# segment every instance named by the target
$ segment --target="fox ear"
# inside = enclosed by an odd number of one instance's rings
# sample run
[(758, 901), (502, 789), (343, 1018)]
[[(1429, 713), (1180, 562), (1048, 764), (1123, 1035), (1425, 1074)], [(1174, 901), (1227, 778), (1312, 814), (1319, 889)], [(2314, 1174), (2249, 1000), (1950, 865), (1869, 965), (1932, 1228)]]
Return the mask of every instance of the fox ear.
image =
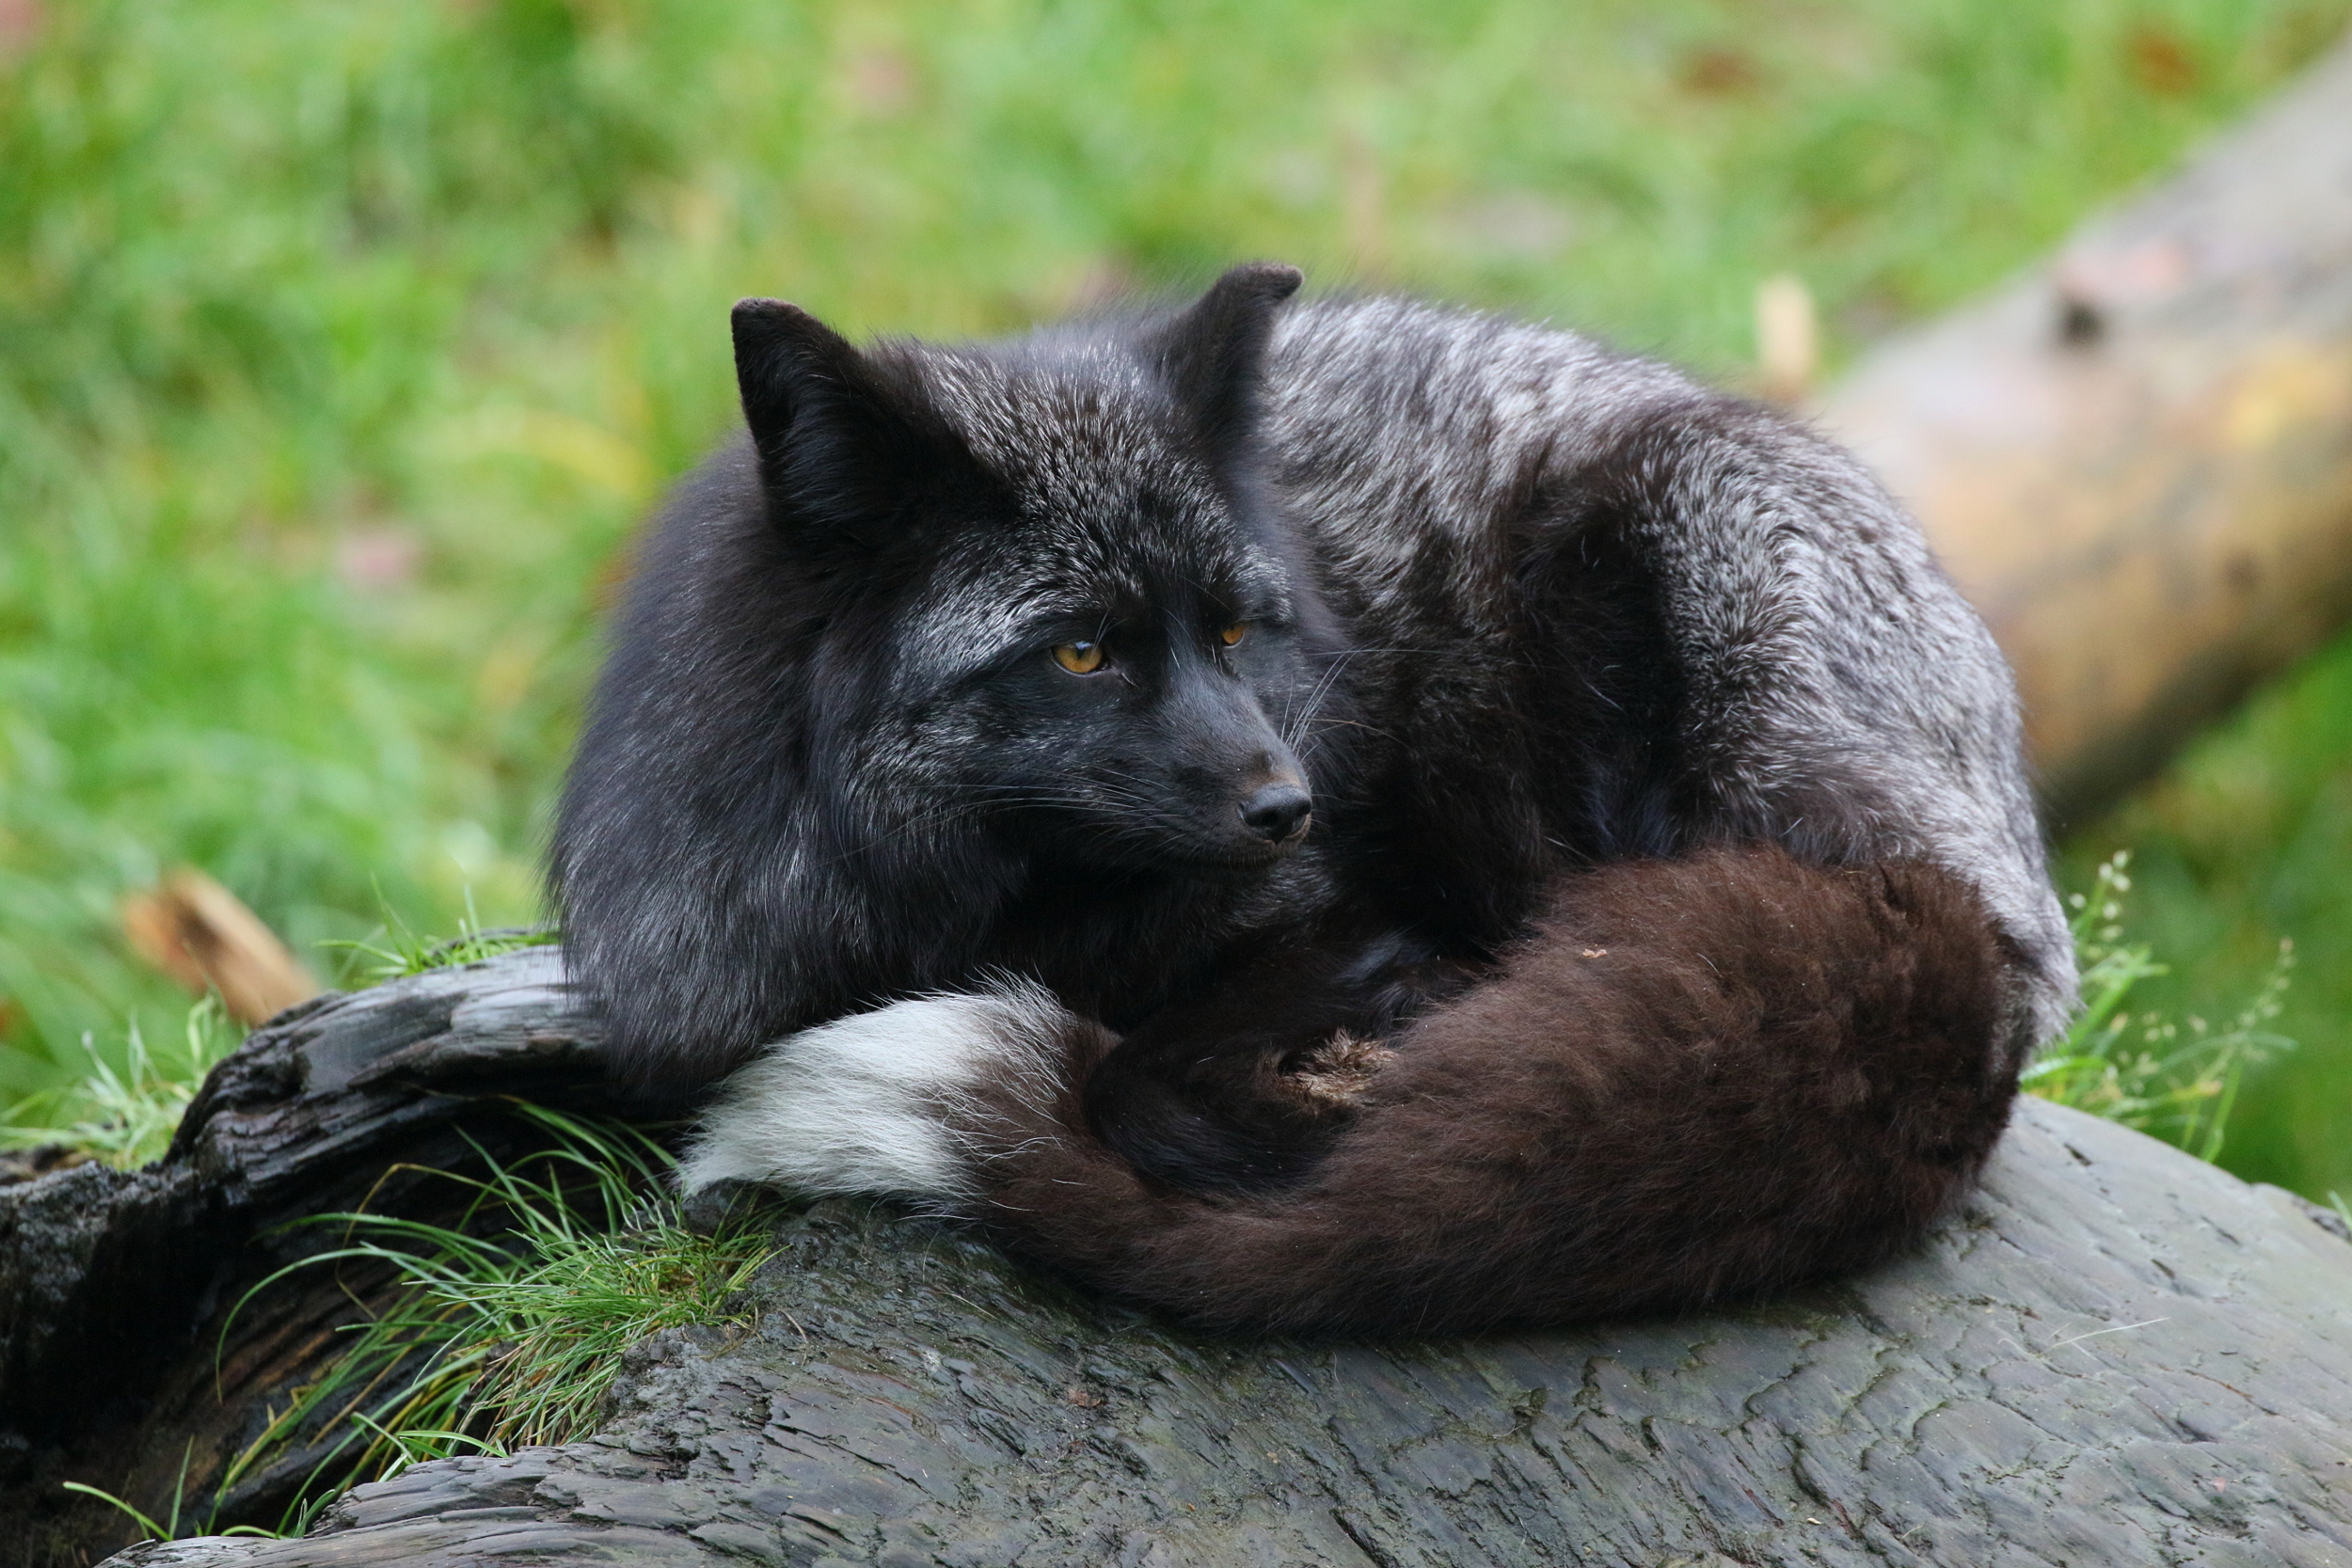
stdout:
[(1248, 417), (1264, 353), (1272, 332), (1275, 309), (1298, 290), (1304, 277), (1296, 267), (1259, 261), (1238, 265), (1225, 272), (1202, 297), (1159, 329), (1153, 343), (1158, 367), (1179, 403), (1188, 409), (1213, 446), (1223, 446), (1239, 435)]
[(732, 310), (732, 330), (740, 400), (771, 509), (779, 521), (800, 531), (825, 528), (874, 545), (902, 517), (912, 496), (964, 454), (902, 381), (803, 309), (783, 301), (755, 298), (739, 301)]

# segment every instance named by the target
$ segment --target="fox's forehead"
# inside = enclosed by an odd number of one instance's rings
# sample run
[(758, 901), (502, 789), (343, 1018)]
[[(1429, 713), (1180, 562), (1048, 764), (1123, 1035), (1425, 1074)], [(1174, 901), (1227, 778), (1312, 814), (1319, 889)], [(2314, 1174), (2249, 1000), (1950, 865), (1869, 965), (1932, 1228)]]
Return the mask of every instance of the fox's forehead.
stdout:
[(939, 355), (926, 367), (934, 405), (983, 466), (1000, 478), (1026, 514), (1045, 525), (1079, 528), (1097, 522), (1123, 528), (1202, 527), (1225, 518), (1226, 503), (1213, 474), (1165, 393), (1132, 357), (1105, 344), (1058, 351), (1047, 362), (974, 354)]
[(1172, 518), (1150, 490), (1122, 501), (1041, 515), (960, 531), (933, 558), (928, 595), (964, 626), (991, 625), (1009, 639), (1042, 619), (1158, 620), (1216, 612), (1288, 617), (1293, 592), (1283, 562), (1220, 515), (1208, 520)]
[(932, 406), (1002, 485), (1013, 507), (1013, 517), (957, 534), (934, 562), (929, 591), (940, 628), (968, 656), (987, 646), (1017, 644), (1041, 619), (1171, 613), (1195, 606), (1248, 613), (1288, 614), (1291, 590), (1283, 562), (1239, 515), (1167, 394), (1132, 359), (1114, 351), (1060, 350), (1049, 366), (974, 354), (940, 354), (924, 366)]

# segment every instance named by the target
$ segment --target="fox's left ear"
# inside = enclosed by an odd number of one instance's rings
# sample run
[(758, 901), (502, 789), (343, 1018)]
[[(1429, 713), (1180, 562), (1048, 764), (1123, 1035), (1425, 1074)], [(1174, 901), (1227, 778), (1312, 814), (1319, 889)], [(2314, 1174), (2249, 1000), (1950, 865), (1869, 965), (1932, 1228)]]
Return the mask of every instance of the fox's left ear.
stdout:
[(1159, 328), (1151, 346), (1172, 393), (1190, 412), (1213, 446), (1222, 446), (1238, 435), (1247, 421), (1273, 325), (1275, 309), (1297, 291), (1304, 277), (1296, 267), (1258, 261), (1236, 266), (1224, 273), (1200, 299)]
[(772, 299), (745, 299), (733, 309), (732, 328), (742, 407), (773, 518), (788, 534), (814, 546), (843, 540), (871, 548), (903, 531), (917, 495), (970, 475), (969, 453), (941, 422), (898, 365), (859, 350), (798, 307)]

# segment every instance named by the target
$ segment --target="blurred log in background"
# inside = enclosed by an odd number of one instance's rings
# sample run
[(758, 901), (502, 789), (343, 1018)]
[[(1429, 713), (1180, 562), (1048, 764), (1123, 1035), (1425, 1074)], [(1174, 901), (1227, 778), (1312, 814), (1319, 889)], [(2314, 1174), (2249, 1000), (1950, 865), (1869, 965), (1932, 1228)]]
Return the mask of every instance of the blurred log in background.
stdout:
[(2060, 830), (2115, 800), (2261, 680), (2313, 650), (2352, 614), (2352, 46), (2346, 46), (2163, 184), (2081, 229), (2048, 262), (1989, 299), (1884, 345), (1836, 388), (1817, 412), (1827, 430), (1857, 448), (1922, 519), (1948, 570), (1985, 615), (2016, 668), (2046, 800)]

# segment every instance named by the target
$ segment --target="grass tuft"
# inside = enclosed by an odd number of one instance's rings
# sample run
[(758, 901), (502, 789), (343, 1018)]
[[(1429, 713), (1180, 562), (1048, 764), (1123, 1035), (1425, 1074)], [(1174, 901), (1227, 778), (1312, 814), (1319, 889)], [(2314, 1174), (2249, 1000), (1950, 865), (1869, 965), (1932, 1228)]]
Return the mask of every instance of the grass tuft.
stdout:
[(120, 1169), (135, 1169), (162, 1157), (197, 1090), (215, 1065), (232, 1052), (245, 1037), (215, 995), (204, 998), (186, 1011), (180, 1048), (162, 1053), (151, 1052), (135, 1018), (127, 1028), (122, 1065), (118, 1067), (87, 1034), (81, 1042), (90, 1071), (72, 1086), (28, 1097), (0, 1117), (0, 1149), (62, 1146)]
[(323, 941), (321, 947), (344, 953), (346, 959), (345, 980), (373, 984), (444, 968), (464, 966), (523, 949), (560, 943), (561, 932), (551, 926), (482, 927), (469, 887), (454, 937), (440, 938), (417, 935), (389, 902), (384, 905), (383, 924), (366, 939)]
[(2295, 1047), (2295, 1041), (2262, 1027), (2280, 1013), (2293, 968), (2293, 943), (2281, 941), (2273, 967), (2252, 1000), (2223, 1028), (2189, 1015), (2185, 1031), (2158, 1009), (2128, 1010), (2127, 1005), (2142, 982), (2169, 973), (2147, 945), (2122, 940), (2122, 896), (2131, 890), (2128, 851), (2118, 851), (2099, 866), (2091, 893), (2074, 895), (2072, 928), (2082, 973), (2084, 1007), (2065, 1036), (2046, 1048), (2022, 1077), (2027, 1091), (2155, 1135), (2210, 1163), (2218, 1159), (2246, 1069)]
[(280, 1279), (326, 1266), (352, 1275), (389, 1275), (394, 1285), (385, 1305), (347, 1329), (352, 1344), (315, 1382), (302, 1388), (224, 1473), (220, 1493), (291, 1459), (308, 1466), (282, 1528), (302, 1528), (319, 1507), (342, 1490), (430, 1459), (565, 1441), (592, 1431), (628, 1347), (665, 1328), (734, 1325), (749, 1321), (738, 1295), (774, 1250), (756, 1215), (732, 1214), (708, 1235), (688, 1227), (669, 1180), (673, 1159), (642, 1130), (518, 1102), (515, 1110), (549, 1137), (549, 1147), (503, 1164), (485, 1154), (485, 1178), (442, 1174), (470, 1194), (461, 1217), (447, 1226), (358, 1211), (315, 1216), (300, 1224), (342, 1227), (340, 1244), (273, 1274), (241, 1300), (237, 1310)]

